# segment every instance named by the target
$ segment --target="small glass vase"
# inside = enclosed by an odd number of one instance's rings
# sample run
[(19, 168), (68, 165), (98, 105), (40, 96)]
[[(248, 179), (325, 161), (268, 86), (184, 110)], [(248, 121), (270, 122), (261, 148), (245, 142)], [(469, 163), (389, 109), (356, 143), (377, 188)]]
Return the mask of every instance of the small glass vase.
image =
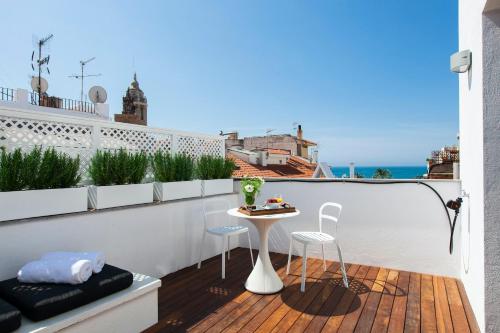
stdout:
[(254, 206), (255, 202), (255, 198), (256, 199), (254, 194), (246, 194), (245, 197), (245, 202), (246, 206)]

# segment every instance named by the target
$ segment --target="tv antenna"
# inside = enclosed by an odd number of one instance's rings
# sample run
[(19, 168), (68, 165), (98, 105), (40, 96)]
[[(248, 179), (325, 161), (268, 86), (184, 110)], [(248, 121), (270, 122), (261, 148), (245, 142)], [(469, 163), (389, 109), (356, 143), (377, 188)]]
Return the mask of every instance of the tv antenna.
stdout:
[(36, 84), (32, 84), (32, 87), (37, 87), (38, 97), (38, 103), (40, 104), (41, 99), (42, 89), (43, 86), (47, 86), (46, 82), (45, 80), (45, 84), (42, 83), (42, 79), (41, 74), (44, 67), (50, 76), (50, 71), (48, 67), (47, 67), (49, 63), (50, 59), (50, 55), (45, 56), (47, 57), (42, 57), (42, 50), (44, 46), (46, 46), (49, 41), (53, 38), (53, 34), (51, 34), (46, 37), (36, 40), (36, 45), (38, 49), (38, 58), (35, 62), (35, 50), (33, 50), (31, 57), (31, 62), (32, 60), (31, 66), (33, 71), (35, 71), (35, 64), (38, 69), (38, 75), (37, 79), (38, 83)]
[(274, 131), (275, 131), (275, 129), (271, 129), (269, 128), (267, 129), (266, 130), (266, 153), (269, 154), (268, 150), (269, 148), (269, 134)]
[(84, 78), (87, 77), (94, 77), (101, 76), (101, 73), (95, 74), (84, 74), (84, 67), (90, 62), (96, 59), (97, 58), (93, 57), (86, 60), (80, 60), (81, 71), (81, 75), (75, 74), (68, 76), (68, 77), (72, 78), (81, 79), (81, 93), (80, 100), (83, 105), (83, 86)]

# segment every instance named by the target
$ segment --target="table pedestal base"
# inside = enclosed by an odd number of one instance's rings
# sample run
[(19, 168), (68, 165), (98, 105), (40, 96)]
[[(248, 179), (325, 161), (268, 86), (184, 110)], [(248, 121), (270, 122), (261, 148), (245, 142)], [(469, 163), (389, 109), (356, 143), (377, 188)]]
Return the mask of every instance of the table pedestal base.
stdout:
[(259, 233), (260, 242), (258, 258), (254, 268), (245, 283), (245, 288), (253, 293), (262, 294), (271, 294), (279, 292), (283, 287), (283, 283), (273, 268), (269, 255), (268, 248), (268, 233), (271, 226), (275, 220), (271, 220), (265, 221), (268, 223), (254, 223), (254, 221), (250, 220), (255, 226)]

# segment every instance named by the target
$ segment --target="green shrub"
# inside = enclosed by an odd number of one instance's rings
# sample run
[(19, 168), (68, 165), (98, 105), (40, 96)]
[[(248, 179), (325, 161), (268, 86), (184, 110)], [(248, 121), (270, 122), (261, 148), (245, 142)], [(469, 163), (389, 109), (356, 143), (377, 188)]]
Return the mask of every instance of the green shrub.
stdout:
[(2, 149), (0, 161), (0, 191), (18, 191), (23, 189), (25, 185), (24, 182), (24, 171), (22, 167), (23, 165), (23, 155), (20, 149), (16, 149), (15, 151), (11, 153), (7, 152), (3, 147)]
[(132, 167), (130, 159), (130, 154), (127, 153), (125, 149), (122, 148), (113, 154), (111, 160), (112, 182), (117, 185), (121, 185), (129, 183), (130, 177), (131, 171), (132, 173), (131, 167)]
[(60, 175), (59, 180), (59, 184), (61, 188), (73, 187), (77, 185), (81, 181), (80, 168), (80, 160), (79, 156), (73, 159), (68, 156), (61, 156), (59, 160), (61, 170), (63, 170)]
[(152, 156), (152, 166), (156, 181), (163, 182), (184, 181), (188, 181), (194, 179), (195, 167), (195, 163), (192, 157), (186, 154), (179, 154), (173, 155), (169, 153), (158, 151)]
[(392, 174), (389, 169), (379, 168), (377, 168), (374, 172), (373, 176), (372, 177), (376, 179), (390, 179), (392, 178)]
[(129, 154), (129, 176), (128, 183), (135, 184), (141, 183), (144, 178), (145, 178), (148, 166), (148, 159), (146, 153), (140, 152), (142, 153)]
[(42, 152), (41, 147), (35, 147), (30, 153), (22, 153), (19, 148), (13, 152), (9, 153), (3, 150), (0, 161), (0, 191), (17, 191), (27, 189), (29, 190), (40, 189), (67, 188), (76, 186), (81, 180), (79, 170), (80, 162), (79, 157), (71, 158), (66, 154), (55, 151), (55, 149), (50, 148)]
[(43, 152), (40, 159), (40, 151), (33, 150), (27, 157), (28, 160), (32, 159), (32, 169), (35, 169), (36, 161), (39, 160), (39, 164), (37, 176), (33, 178), (33, 182), (28, 186), (33, 189), (40, 189), (61, 188), (72, 187), (78, 184), (80, 180), (79, 168), (80, 162), (79, 157), (74, 159), (65, 154), (58, 152), (53, 148), (49, 148)]
[(89, 167), (89, 173), (90, 177), (95, 185), (101, 186), (110, 185), (113, 183), (112, 155), (109, 151), (100, 151), (98, 150), (91, 159)]
[(127, 153), (125, 149), (121, 149), (116, 152), (97, 151), (90, 161), (89, 174), (94, 184), (100, 186), (131, 184), (137, 184), (142, 182), (146, 175), (148, 164), (148, 160), (145, 153)]
[(199, 158), (197, 165), (197, 173), (200, 179), (208, 180), (213, 179), (224, 179), (231, 178), (233, 171), (237, 168), (233, 160), (221, 157), (214, 156), (208, 155), (204, 155)]
[(41, 147), (35, 147), (32, 151), (24, 155), (23, 160), (23, 165), (22, 170), (23, 176), (22, 176), (25, 182), (25, 186), (32, 189), (37, 188), (37, 184), (39, 176), (40, 168), (42, 157), (42, 151)]

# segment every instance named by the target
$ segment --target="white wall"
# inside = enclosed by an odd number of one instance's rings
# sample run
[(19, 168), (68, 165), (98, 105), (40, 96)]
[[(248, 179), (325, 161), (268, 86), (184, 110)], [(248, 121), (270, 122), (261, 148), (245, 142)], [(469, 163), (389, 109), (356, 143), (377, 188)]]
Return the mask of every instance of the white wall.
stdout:
[(463, 267), (461, 276), (481, 331), (496, 332), (500, 329), (500, 321), (498, 305), (500, 301), (499, 281), (500, 265), (498, 257), (498, 237), (500, 232), (498, 222), (500, 213), (496, 207), (500, 199), (499, 168), (500, 162), (498, 124), (499, 120), (498, 111), (500, 106), (498, 86), (500, 86), (499, 49), (500, 42), (498, 14), (484, 14), (485, 10), (490, 11), (500, 8), (500, 0), (459, 0), (459, 50), (472, 50), (472, 66), (470, 72), (459, 75), (460, 107), (460, 152), (461, 156), (460, 175), (465, 192), (469, 193), (470, 198), (465, 200), (462, 216), (464, 232), (463, 237)]
[[(482, 63), (482, 10), (485, 0), (460, 0), (459, 5), (459, 50), (468, 49), (472, 51), (472, 65), (470, 73), (459, 74), (460, 138), (460, 176), (464, 190), (470, 194), (470, 198), (465, 200), (462, 212), (463, 230), (463, 247), (464, 255), (461, 276), (470, 301), (480, 327), (484, 332), (484, 206), (483, 183), (484, 179), (483, 168), (483, 136)], [(470, 221), (469, 218), (469, 206), (470, 208)]]
[[(269, 247), (271, 251), (288, 253), (289, 239), (289, 232), (303, 230), (318, 230), (318, 210), (321, 204), (327, 201), (337, 202), (344, 205), (339, 230), (339, 238), (343, 248), (344, 258), (347, 262), (385, 267), (424, 273), (456, 277), (460, 277), (460, 227), (455, 233), (455, 250), (453, 255), (449, 255), (448, 248), (450, 230), (445, 211), (437, 196), (429, 189), (422, 185), (411, 184), (383, 185), (369, 185), (336, 181), (300, 182), (296, 181), (276, 182), (267, 181), (257, 202), (278, 194), (282, 195), (284, 199), (297, 207), (302, 212), (298, 217), (276, 223), (271, 231)], [(444, 200), (455, 199), (459, 194), (459, 181), (425, 181), (440, 192)], [(333, 247), (327, 247), (327, 258), (338, 260)], [(258, 238), (255, 229), (251, 227), (252, 244), (258, 244)], [(314, 256), (321, 257), (320, 247), (307, 252)], [(293, 251), (301, 255), (302, 249), (297, 243)], [(248, 246), (245, 237), (240, 237), (241, 246)], [(333, 233), (333, 228), (328, 228), (324, 231)]]
[[(18, 270), (24, 263), (39, 258), (44, 252), (57, 250), (88, 251), (98, 250), (105, 253), (109, 263), (132, 271), (156, 277), (160, 277), (193, 264), (198, 260), (200, 243), (203, 229), (201, 199), (193, 199), (157, 204), (65, 215), (56, 217), (40, 218), (0, 224), (0, 279), (7, 279), (15, 276)], [(220, 239), (208, 235), (206, 243), (203, 249), (203, 257), (207, 258), (220, 254), (222, 245)], [(228, 200), (231, 206), (236, 206), (238, 196), (234, 194), (219, 196)], [(231, 243), (232, 248), (238, 246), (237, 239)], [(227, 223), (237, 223), (230, 219)]]
[(488, 1), (490, 10), (483, 15), (483, 124), (484, 165), (484, 218), (485, 290), (485, 331), (490, 332), (500, 332), (500, 327), (500, 231), (500, 210), (498, 206), (500, 199), (500, 133), (499, 129), (500, 119), (500, 0)]

